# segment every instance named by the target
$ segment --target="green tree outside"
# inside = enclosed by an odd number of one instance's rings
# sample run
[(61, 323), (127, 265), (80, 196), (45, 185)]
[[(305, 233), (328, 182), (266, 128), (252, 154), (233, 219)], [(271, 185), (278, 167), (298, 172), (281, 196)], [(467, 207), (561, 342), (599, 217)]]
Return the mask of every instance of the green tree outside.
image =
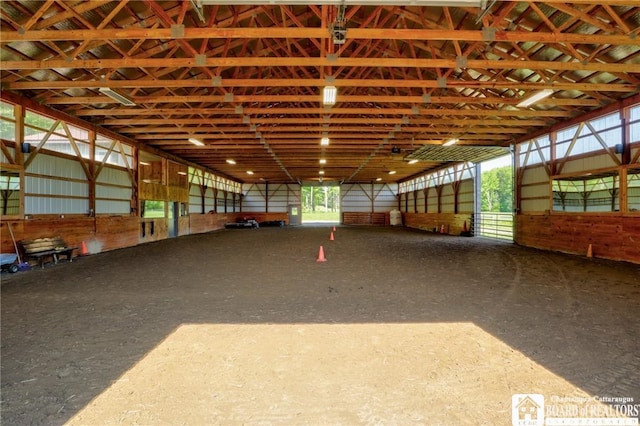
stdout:
[(339, 222), (340, 218), (340, 186), (303, 186), (301, 190), (302, 198), (302, 222)]
[(512, 212), (512, 202), (513, 182), (511, 166), (505, 166), (503, 167), (495, 168), (482, 173), (481, 182), (481, 211), (486, 212)]

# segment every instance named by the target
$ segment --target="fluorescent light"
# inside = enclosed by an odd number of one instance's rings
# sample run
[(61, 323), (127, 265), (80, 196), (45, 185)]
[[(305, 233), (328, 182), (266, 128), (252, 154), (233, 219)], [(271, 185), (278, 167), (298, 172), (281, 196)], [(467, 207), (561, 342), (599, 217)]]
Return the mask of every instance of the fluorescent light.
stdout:
[(328, 146), (330, 142), (330, 141), (329, 137), (322, 137), (321, 140), (320, 144), (324, 146)]
[(181, 171), (177, 172), (178, 175), (182, 175), (185, 176), (188, 174), (186, 173), (188, 172)]
[(126, 106), (135, 106), (136, 104), (132, 99), (111, 89), (107, 87), (98, 88), (100, 92), (122, 104)]
[(140, 166), (141, 165), (148, 166), (150, 165), (150, 163), (143, 161), (139, 161)]
[(390, 175), (396, 174), (396, 171), (394, 170), (392, 170), (387, 173)]
[(414, 164), (418, 162), (420, 160), (416, 159), (412, 159), (408, 161), (408, 164)]
[(382, 181), (382, 179), (383, 178), (380, 177), (376, 178), (376, 181)]
[(320, 175), (324, 175), (325, 172), (322, 170), (320, 170), (319, 173)]
[(227, 159), (226, 162), (229, 164), (234, 165), (237, 163), (232, 159)]
[(337, 88), (334, 86), (326, 86), (323, 90), (323, 104), (326, 105), (333, 105), (336, 103), (337, 93)]
[(460, 140), (456, 138), (453, 138), (443, 143), (443, 146), (450, 146), (455, 144)]
[(254, 173), (254, 172), (250, 170), (249, 169), (246, 173), (250, 175), (253, 175)]
[(545, 89), (536, 93), (517, 104), (518, 107), (526, 107), (531, 105), (549, 96), (553, 93), (553, 89)]
[(204, 146), (204, 143), (198, 139), (192, 137), (188, 139), (192, 144), (200, 146)]
[(320, 159), (319, 162), (321, 164), (326, 164), (326, 159)]

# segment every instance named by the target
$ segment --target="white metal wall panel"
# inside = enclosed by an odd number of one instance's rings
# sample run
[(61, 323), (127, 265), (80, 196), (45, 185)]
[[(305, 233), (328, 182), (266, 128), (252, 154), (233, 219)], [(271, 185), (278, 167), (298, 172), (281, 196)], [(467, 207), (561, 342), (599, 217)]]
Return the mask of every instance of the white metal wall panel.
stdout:
[(341, 187), (341, 211), (352, 212), (372, 212), (372, 203), (371, 198), (374, 198), (373, 203), (373, 212), (387, 212), (397, 208), (398, 203), (396, 198), (397, 184), (374, 184), (372, 189), (371, 184), (343, 184)]
[[(521, 188), (522, 199), (545, 197), (543, 202), (546, 206), (548, 203), (549, 191), (549, 182), (541, 182), (537, 184), (532, 184), (528, 186)], [(546, 207), (542, 210), (549, 208)]]
[(423, 190), (419, 190), (417, 196), (417, 212), (422, 214), (425, 210), (424, 211), (425, 203), (425, 197), (424, 192)]
[(529, 168), (524, 171), (522, 178), (522, 185), (534, 184), (542, 182), (549, 183), (549, 177), (546, 170), (543, 166), (533, 168)]
[(116, 187), (96, 184), (96, 198), (104, 198), (121, 200), (129, 202), (132, 196), (132, 192), (131, 188)]
[(341, 211), (350, 212), (372, 212), (372, 204), (370, 199), (371, 193), (371, 185), (367, 184), (362, 185), (354, 184), (343, 184), (341, 187)]
[(265, 212), (266, 210), (265, 192), (266, 184), (243, 184), (243, 193), (245, 194), (242, 207), (243, 211), (252, 212)]
[(205, 212), (207, 213), (214, 210), (214, 195), (213, 188), (209, 187), (208, 187), (205, 192)]
[(374, 192), (375, 196), (374, 203), (374, 212), (387, 212), (392, 210), (397, 209), (397, 199), (396, 195), (398, 191), (398, 187), (397, 184), (374, 184)]
[(28, 173), (72, 179), (86, 180), (87, 178), (85, 173), (79, 161), (52, 156), (40, 153), (35, 158), (26, 171)]
[(471, 179), (466, 179), (468, 180), (461, 181), (458, 194), (458, 213), (469, 212), (474, 212), (474, 181)]
[(618, 166), (613, 161), (613, 159), (608, 154), (596, 155), (598, 156), (568, 160), (562, 170), (561, 174), (575, 173), (606, 168), (614, 167)]
[(526, 169), (522, 177), (521, 188), (521, 213), (534, 212), (541, 212), (549, 209), (549, 177), (543, 165)]
[(438, 211), (438, 200), (437, 193), (435, 188), (430, 188), (427, 203), (427, 213), (437, 213)]
[(87, 214), (89, 210), (89, 206), (88, 199), (68, 199), (45, 197), (31, 197), (25, 196), (25, 214)]
[(636, 212), (640, 211), (640, 187), (629, 187), (628, 190), (628, 209), (632, 212)]
[(102, 200), (96, 199), (96, 212), (99, 213), (122, 214), (126, 214), (130, 213), (130, 201), (128, 200), (116, 201), (118, 200)]
[(301, 188), (297, 185), (275, 184), (271, 184), (269, 187), (269, 200), (268, 204), (269, 208), (269, 212), (288, 212), (288, 204), (300, 204)]
[(442, 191), (441, 196), (441, 213), (454, 213), (454, 194), (453, 189), (451, 185), (445, 185)]
[(131, 180), (129, 172), (127, 170), (114, 168), (105, 166), (100, 173), (96, 181), (99, 183), (104, 183), (123, 186), (127, 186), (131, 187)]
[(40, 177), (25, 176), (25, 194), (35, 194), (44, 195), (63, 196), (88, 197), (88, 183), (84, 182), (78, 182), (57, 180)]

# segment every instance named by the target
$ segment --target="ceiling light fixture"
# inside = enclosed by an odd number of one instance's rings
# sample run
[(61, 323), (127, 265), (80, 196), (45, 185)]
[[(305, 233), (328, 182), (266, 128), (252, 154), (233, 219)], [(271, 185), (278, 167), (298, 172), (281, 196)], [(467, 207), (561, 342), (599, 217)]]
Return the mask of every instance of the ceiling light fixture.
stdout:
[(136, 104), (132, 99), (111, 89), (107, 87), (100, 87), (99, 91), (112, 99), (126, 106), (135, 106)]
[(326, 164), (326, 159), (320, 159), (319, 162), (321, 164)]
[(408, 161), (408, 164), (414, 164), (418, 162), (420, 160), (416, 159), (412, 159)]
[(375, 179), (377, 180), (375, 181), (379, 181), (378, 182), (383, 180), (381, 179), (383, 178), (379, 177)]
[(322, 170), (320, 170), (319, 173), (320, 175), (324, 175), (326, 173)]
[(254, 172), (250, 170), (249, 169), (246, 173), (250, 175), (253, 175), (254, 173)]
[(320, 144), (323, 146), (328, 146), (330, 142), (330, 141), (329, 137), (325, 136), (322, 136)]
[(323, 90), (323, 104), (326, 105), (333, 105), (336, 103), (337, 97), (337, 88), (334, 86), (325, 86)]
[(204, 143), (198, 139), (193, 137), (191, 137), (187, 140), (193, 144), (199, 146), (204, 146)]
[(236, 161), (232, 159), (227, 159), (226, 162), (231, 165), (235, 165), (236, 163)]
[(525, 99), (516, 105), (519, 107), (526, 107), (531, 105), (541, 100), (550, 96), (554, 91), (551, 89), (544, 89), (540, 91)]
[(453, 138), (448, 140), (441, 145), (446, 146), (450, 146), (455, 144), (460, 140), (456, 138)]
[(392, 170), (387, 173), (390, 175), (396, 174), (396, 171), (394, 170)]

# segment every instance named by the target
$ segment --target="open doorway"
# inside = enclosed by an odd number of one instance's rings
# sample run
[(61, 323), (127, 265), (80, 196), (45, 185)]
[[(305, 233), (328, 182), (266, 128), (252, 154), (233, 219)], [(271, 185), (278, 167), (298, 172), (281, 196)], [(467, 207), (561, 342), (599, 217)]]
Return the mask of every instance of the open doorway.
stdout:
[(511, 154), (503, 156), (477, 164), (477, 173), (480, 183), (475, 225), (475, 234), (485, 237), (509, 240), (513, 240), (513, 166)]
[(327, 185), (322, 186), (302, 186), (302, 223), (340, 223), (340, 187), (337, 185), (333, 186)]

